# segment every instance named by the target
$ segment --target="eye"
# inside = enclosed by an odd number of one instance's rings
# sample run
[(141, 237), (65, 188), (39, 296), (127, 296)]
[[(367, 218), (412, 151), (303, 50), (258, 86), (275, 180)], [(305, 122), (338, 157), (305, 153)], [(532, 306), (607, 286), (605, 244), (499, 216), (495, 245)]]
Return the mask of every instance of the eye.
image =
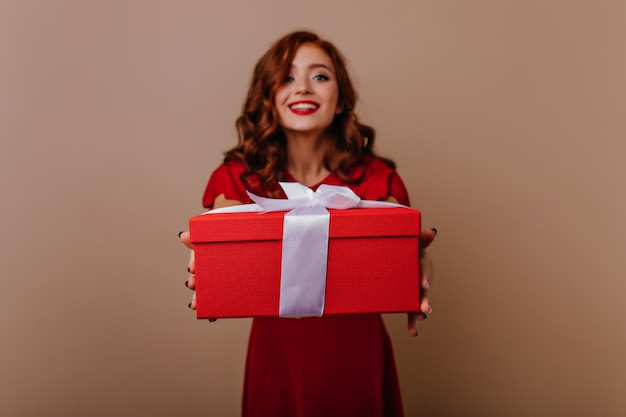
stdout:
[(289, 83), (294, 81), (295, 80), (294, 77), (290, 76), (286, 76), (283, 81), (284, 84)]
[(313, 77), (314, 80), (319, 81), (329, 81), (330, 79), (330, 77), (326, 75), (322, 74), (318, 74)]

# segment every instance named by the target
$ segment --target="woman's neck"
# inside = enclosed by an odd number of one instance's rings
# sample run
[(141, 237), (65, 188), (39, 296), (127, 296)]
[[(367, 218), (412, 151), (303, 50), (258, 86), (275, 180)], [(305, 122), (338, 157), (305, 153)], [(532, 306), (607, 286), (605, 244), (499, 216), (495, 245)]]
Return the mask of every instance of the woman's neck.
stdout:
[(324, 136), (316, 137), (312, 137), (304, 135), (288, 135), (287, 140), (287, 171), (299, 182), (307, 186), (312, 186), (317, 184), (326, 178), (331, 173), (324, 165), (324, 160), (329, 144)]

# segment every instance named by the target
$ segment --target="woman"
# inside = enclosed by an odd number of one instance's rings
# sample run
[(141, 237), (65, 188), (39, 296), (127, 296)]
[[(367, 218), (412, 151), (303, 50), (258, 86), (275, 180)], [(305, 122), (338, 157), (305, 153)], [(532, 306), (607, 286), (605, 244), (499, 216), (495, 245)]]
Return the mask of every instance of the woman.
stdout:
[[(332, 44), (309, 32), (296, 32), (279, 39), (257, 63), (242, 114), (237, 121), (239, 144), (226, 153), (224, 162), (211, 176), (203, 198), (204, 207), (215, 208), (251, 202), (245, 191), (276, 198), (286, 198), (277, 181), (297, 181), (315, 190), (321, 183), (348, 186), (363, 199), (392, 201), (408, 205), (409, 201), (405, 187), (390, 161), (376, 156), (373, 150), (374, 130), (359, 123), (354, 112), (356, 95), (341, 55)], [(257, 318), (253, 321), (248, 352), (242, 409), (244, 416), (403, 416), (402, 405), (391, 344), (380, 314), (327, 316), (299, 319)], [(409, 313), (408, 328), (410, 335), (417, 336), (416, 321), (424, 319), (430, 311), (426, 290), (431, 269), (426, 255), (422, 254), (422, 311)], [(424, 231), (420, 245), (425, 249), (434, 238), (435, 231)], [(195, 288), (193, 257), (189, 267), (191, 274), (186, 284), (191, 290)], [(180, 237), (190, 248), (189, 237), (185, 231)], [(195, 310), (195, 292), (190, 307)]]

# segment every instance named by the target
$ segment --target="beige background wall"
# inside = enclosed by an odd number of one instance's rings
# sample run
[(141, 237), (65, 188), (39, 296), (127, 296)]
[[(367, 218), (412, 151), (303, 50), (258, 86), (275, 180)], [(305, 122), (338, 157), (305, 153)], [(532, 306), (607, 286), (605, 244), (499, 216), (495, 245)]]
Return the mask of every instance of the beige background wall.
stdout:
[(249, 320), (196, 321), (187, 306), (189, 293), (183, 286), (187, 253), (175, 238), (190, 216), (200, 212), (200, 197), (209, 174), (235, 140), (233, 123), (240, 109), (253, 64), (276, 37), (298, 28), (310, 28), (335, 42), (347, 57), (361, 95), (360, 116), (379, 130), (379, 152), (395, 158), (416, 206), (423, 211), (426, 226), (441, 230), (432, 251), (438, 266), (432, 298), (434, 310), (415, 340), (405, 335), (403, 316), (386, 317), (396, 350), (408, 416), (626, 416), (625, 264), (620, 255), (626, 245), (625, 145), (626, 131), (626, 3), (619, 1), (267, 1), (82, 1), (4, 0), (0, 2), (0, 286), (0, 416), (237, 416)]

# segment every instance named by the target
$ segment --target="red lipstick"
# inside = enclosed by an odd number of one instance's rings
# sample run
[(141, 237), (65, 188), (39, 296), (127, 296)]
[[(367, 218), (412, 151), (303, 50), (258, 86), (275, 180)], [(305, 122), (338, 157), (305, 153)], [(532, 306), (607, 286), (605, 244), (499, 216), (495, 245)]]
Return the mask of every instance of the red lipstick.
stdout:
[(294, 114), (299, 115), (308, 115), (312, 114), (318, 110), (319, 104), (313, 101), (307, 100), (300, 100), (302, 101), (297, 101), (289, 104), (288, 107)]

